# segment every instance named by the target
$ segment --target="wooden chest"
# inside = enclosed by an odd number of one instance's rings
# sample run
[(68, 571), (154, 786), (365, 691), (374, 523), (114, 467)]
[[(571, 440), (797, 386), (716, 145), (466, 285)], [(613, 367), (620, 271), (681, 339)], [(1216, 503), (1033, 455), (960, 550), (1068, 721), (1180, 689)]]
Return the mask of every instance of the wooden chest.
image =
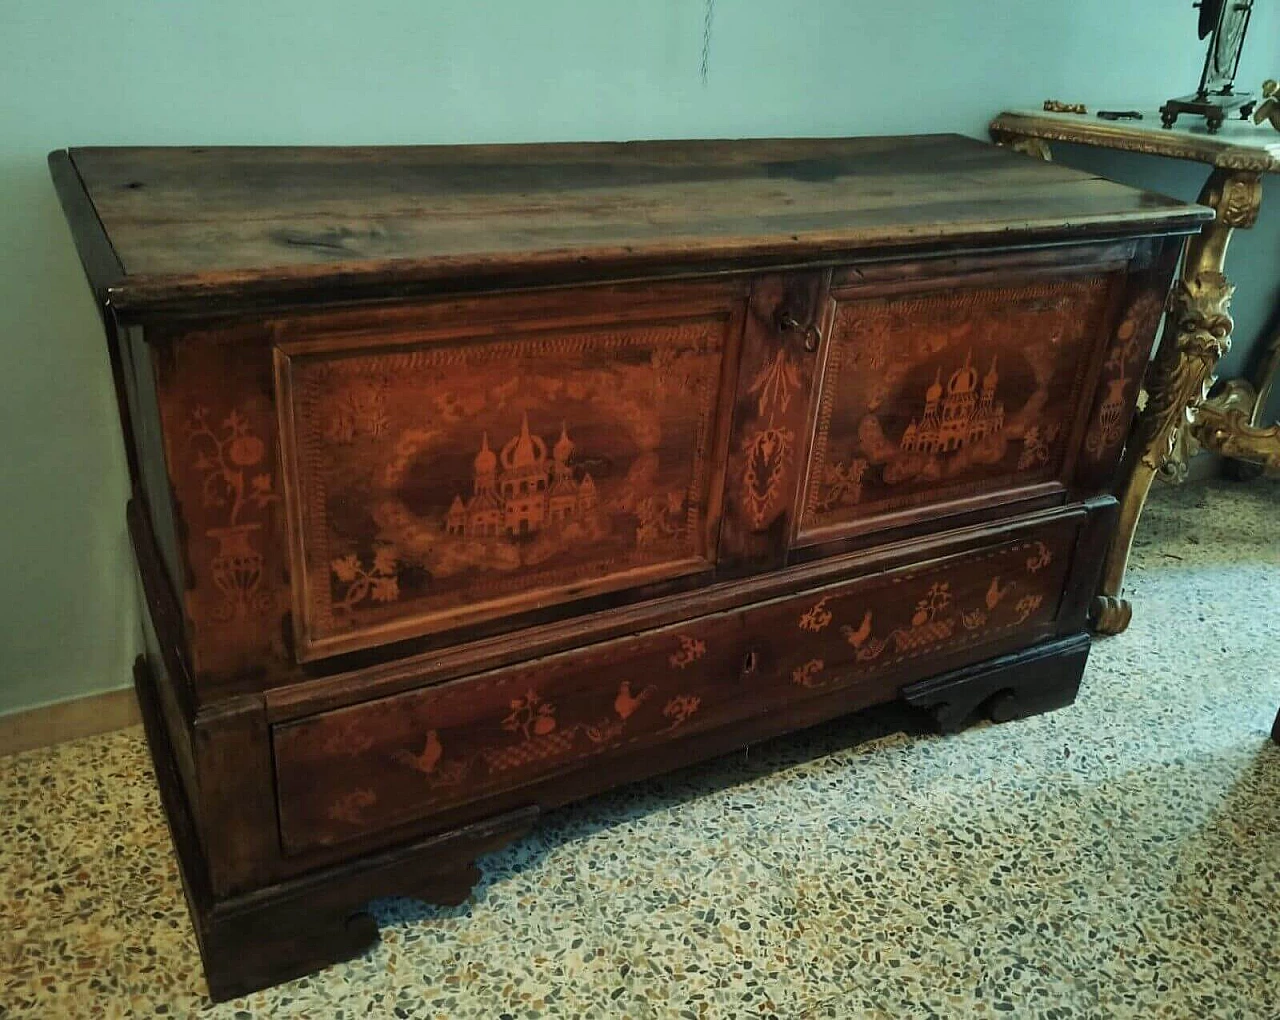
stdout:
[(468, 895), (478, 854), (526, 831), (541, 809), (875, 703), (903, 697), (952, 729), (982, 710), (1001, 720), (1071, 702), (1087, 655), (1086, 611), (1114, 516), (1110, 493), (1181, 240), (1208, 212), (953, 136), (908, 138), (371, 149), (78, 149), (51, 155), (52, 171), (105, 322), (135, 488), (128, 516), (147, 605), (147, 652), (135, 675), (212, 994), (226, 998), (358, 952), (377, 935), (364, 903), (397, 892), (453, 903)]

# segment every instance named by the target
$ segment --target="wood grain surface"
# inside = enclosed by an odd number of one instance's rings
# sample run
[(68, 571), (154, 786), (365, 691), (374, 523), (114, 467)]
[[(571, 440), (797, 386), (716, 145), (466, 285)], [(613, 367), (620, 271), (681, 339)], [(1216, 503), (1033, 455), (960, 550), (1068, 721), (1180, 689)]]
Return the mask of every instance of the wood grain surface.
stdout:
[[(848, 251), (981, 243), (1018, 230), (1022, 240), (1072, 237), (1091, 227), (1119, 233), (1193, 229), (1208, 214), (1180, 202), (1128, 188), (1088, 174), (1039, 162), (958, 135), (912, 137), (367, 148), (87, 148), (70, 150), (70, 162), (97, 214), (107, 246), (86, 217), (75, 225), (82, 250), (111, 250), (120, 272), (101, 271), (107, 260), (87, 266), (100, 296), (118, 310), (138, 313), (148, 306), (249, 297), (303, 300), (321, 283), (381, 293), (458, 281), (504, 283), (674, 270), (715, 259), (787, 264)], [(69, 170), (54, 153), (61, 177)]]

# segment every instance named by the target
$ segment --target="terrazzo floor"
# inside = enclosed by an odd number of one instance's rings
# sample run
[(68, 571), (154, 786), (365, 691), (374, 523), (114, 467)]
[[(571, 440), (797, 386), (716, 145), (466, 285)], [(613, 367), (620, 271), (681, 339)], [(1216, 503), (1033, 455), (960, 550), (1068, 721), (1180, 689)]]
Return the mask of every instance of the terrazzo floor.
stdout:
[(1078, 1017), (1280, 1018), (1280, 749), (1266, 740), (1280, 697), (1280, 482), (1160, 490), (1144, 521), (1130, 585), (1138, 611), (1127, 635), (1097, 643), (1078, 704), (1051, 715), (941, 738), (913, 731), (895, 709), (846, 720), (560, 811), (531, 837), (487, 859), (487, 875), (467, 907), (438, 910), (407, 901), (379, 902), (382, 943), (356, 961), (229, 1004), (209, 1005), (140, 731), (88, 739), (0, 761), (0, 1017), (420, 1017), (452, 1020), (545, 1017), (717, 1018)]

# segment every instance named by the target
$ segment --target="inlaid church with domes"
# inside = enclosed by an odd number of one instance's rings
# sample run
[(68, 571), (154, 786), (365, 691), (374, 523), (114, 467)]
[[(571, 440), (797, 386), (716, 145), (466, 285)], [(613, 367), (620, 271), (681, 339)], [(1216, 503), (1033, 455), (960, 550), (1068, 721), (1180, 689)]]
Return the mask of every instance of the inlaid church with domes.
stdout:
[(951, 453), (1001, 431), (1004, 427), (1005, 412), (1003, 404), (994, 400), (999, 380), (994, 356), (979, 390), (978, 371), (972, 366), (972, 352), (968, 353), (962, 367), (952, 374), (944, 392), (939, 369), (927, 391), (923, 416), (919, 420), (913, 419), (903, 434), (900, 446), (903, 452), (928, 454)]
[(575, 447), (564, 426), (548, 457), (547, 445), (541, 437), (530, 432), (527, 414), (523, 415), (520, 433), (508, 441), (496, 455), (490, 447), (487, 431), (483, 435), (481, 448), (474, 461), (473, 493), (467, 500), (456, 494), (444, 522), (449, 536), (477, 539), (531, 535), (551, 524), (589, 517), (598, 509), (598, 492), (589, 472), (578, 481), (569, 462)]

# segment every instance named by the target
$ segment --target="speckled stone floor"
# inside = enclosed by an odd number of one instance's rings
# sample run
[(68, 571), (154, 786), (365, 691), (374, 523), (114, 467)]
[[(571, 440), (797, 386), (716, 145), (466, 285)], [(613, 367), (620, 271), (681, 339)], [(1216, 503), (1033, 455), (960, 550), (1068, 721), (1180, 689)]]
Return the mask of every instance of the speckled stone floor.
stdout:
[(378, 903), (384, 940), (363, 958), (237, 1002), (209, 1005), (140, 732), (128, 731), (0, 761), (0, 1017), (417, 1017), (453, 1020), (546, 1017), (720, 1018), (1077, 1017), (1280, 1018), (1280, 750), (1266, 739), (1280, 696), (1280, 482), (1160, 490), (1144, 522), (1132, 578), (1136, 620), (1127, 635), (1097, 643), (1079, 703), (1049, 716), (939, 738), (902, 730), (905, 717), (887, 710), (822, 728), (558, 812), (536, 835), (488, 859), (487, 877), (466, 907), (440, 911), (403, 900)]

